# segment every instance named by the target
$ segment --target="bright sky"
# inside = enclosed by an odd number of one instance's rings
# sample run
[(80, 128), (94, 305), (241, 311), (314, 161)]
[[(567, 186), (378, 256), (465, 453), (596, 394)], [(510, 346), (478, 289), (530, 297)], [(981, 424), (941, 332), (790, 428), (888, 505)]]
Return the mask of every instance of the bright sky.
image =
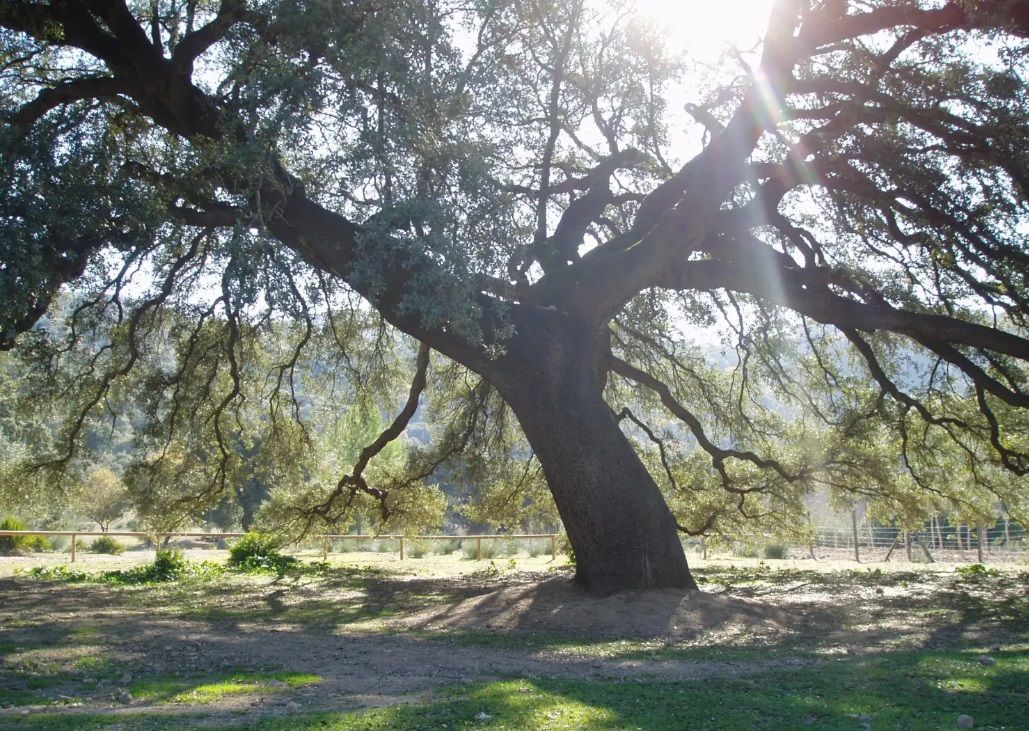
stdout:
[(766, 26), (772, 0), (637, 0), (639, 12), (653, 21), (657, 27), (665, 33), (672, 48), (684, 48), (704, 60), (714, 60), (721, 51), (731, 44), (745, 50), (751, 49), (760, 39)]

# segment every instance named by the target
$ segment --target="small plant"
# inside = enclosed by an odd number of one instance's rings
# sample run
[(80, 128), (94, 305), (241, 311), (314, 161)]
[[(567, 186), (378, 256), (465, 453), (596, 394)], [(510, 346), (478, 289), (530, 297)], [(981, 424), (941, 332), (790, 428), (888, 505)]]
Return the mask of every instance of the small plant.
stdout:
[(229, 563), (233, 565), (240, 565), (253, 558), (262, 558), (278, 554), (278, 542), (272, 537), (256, 532), (249, 532), (233, 544), (229, 549)]
[(38, 552), (53, 552), (55, 549), (54, 545), (50, 538), (43, 536), (28, 536), (26, 542), (26, 548), (31, 551)]
[(787, 546), (783, 544), (767, 544), (763, 550), (764, 559), (772, 559), (779, 560), (787, 558)]
[(481, 539), (481, 550), (479, 547), (479, 540), (477, 539), (463, 541), (462, 546), (463, 553), (465, 558), (470, 560), (487, 559), (491, 560), (500, 556), (500, 547), (495, 539)]
[(960, 566), (955, 569), (956, 573), (964, 580), (970, 582), (978, 582), (990, 578), (999, 576), (1000, 572), (996, 569), (990, 568), (982, 564), (977, 563), (966, 566)]
[[(40, 552), (53, 550), (53, 544), (44, 536), (0, 536), (0, 555), (10, 554), (20, 551), (36, 551)], [(7, 516), (0, 524), (0, 530), (7, 531), (20, 531), (29, 530), (27, 524), (13, 516)]]
[(282, 575), (296, 564), (296, 559), (292, 557), (283, 555), (278, 548), (279, 543), (276, 538), (256, 532), (252, 532), (247, 534), (229, 548), (229, 564), (245, 571), (259, 571), (270, 570)]
[(567, 534), (563, 533), (558, 538), (558, 551), (567, 557), (567, 561), (566, 565), (573, 568), (577, 568), (577, 557)]
[(110, 536), (100, 536), (93, 540), (89, 545), (89, 549), (92, 553), (112, 555), (121, 555), (125, 550), (125, 545)]
[(62, 564), (52, 566), (37, 566), (26, 571), (25, 575), (33, 578), (74, 583), (85, 581), (90, 578), (89, 574), (69, 568)]
[(223, 567), (211, 561), (195, 562), (187, 560), (180, 549), (162, 549), (157, 551), (153, 563), (124, 570), (118, 570), (95, 573), (89, 573), (69, 568), (63, 565), (48, 567), (36, 567), (23, 573), (33, 578), (71, 583), (90, 581), (94, 582), (116, 584), (144, 584), (158, 582), (167, 582), (215, 576), (225, 571)]
[(188, 570), (189, 564), (181, 549), (158, 549), (155, 555), (154, 561), (147, 567), (149, 581), (171, 581), (181, 577)]
[(438, 544), (437, 551), (440, 555), (450, 555), (459, 550), (462, 545), (462, 541), (459, 539), (449, 539)]
[(758, 558), (758, 549), (752, 544), (738, 541), (733, 544), (732, 553), (734, 557), (749, 558)]
[(495, 541), (498, 545), (498, 555), (503, 556), (513, 556), (517, 555), (520, 547), (518, 541), (514, 539), (509, 539), (502, 541)]
[(528, 539), (528, 543), (527, 552), (530, 557), (537, 557), (546, 553), (547, 553), (547, 549), (542, 539)]
[(408, 555), (413, 558), (421, 558), (430, 553), (430, 545), (428, 541), (421, 539), (416, 539), (409, 542), (407, 550)]

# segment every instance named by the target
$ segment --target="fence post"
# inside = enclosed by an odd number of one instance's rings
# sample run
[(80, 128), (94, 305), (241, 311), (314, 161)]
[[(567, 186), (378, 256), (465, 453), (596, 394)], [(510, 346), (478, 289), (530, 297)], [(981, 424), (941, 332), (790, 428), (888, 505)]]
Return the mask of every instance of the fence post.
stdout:
[(481, 536), (476, 538), (476, 560), (482, 560), (482, 540)]
[(857, 525), (856, 510), (852, 510), (852, 528), (854, 543), (854, 556), (856, 562), (860, 563), (859, 542), (859, 538)]
[(402, 562), (404, 560), (405, 550), (405, 540), (404, 536), (400, 536), (399, 541), (399, 557)]
[(914, 540), (916, 541), (924, 553), (929, 563), (936, 563), (932, 555), (926, 546), (920, 538), (916, 535)]
[(323, 541), (323, 562), (327, 562), (328, 552), (329, 554), (329, 539), (325, 538)]
[(76, 560), (76, 552), (77, 536), (74, 532), (71, 535), (71, 556), (70, 560), (73, 564)]
[(984, 548), (983, 544), (984, 540), (984, 533), (983, 526), (981, 523), (978, 528), (977, 555), (978, 563), (982, 564), (984, 561)]
[(910, 531), (905, 530), (905, 539), (906, 555), (908, 563), (912, 562), (912, 544), (911, 535)]
[(556, 561), (557, 557), (557, 534), (551, 534), (550, 539), (551, 543), (552, 561)]

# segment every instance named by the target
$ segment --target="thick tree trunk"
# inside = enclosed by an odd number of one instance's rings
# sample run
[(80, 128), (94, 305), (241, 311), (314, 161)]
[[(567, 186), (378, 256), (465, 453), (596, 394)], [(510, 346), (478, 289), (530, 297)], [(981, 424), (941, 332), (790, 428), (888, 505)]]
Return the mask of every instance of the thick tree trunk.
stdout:
[(598, 374), (599, 344), (585, 334), (563, 328), (551, 337), (519, 337), (505, 361), (521, 364), (494, 381), (515, 413), (543, 469), (575, 554), (577, 582), (592, 594), (605, 595), (620, 591), (666, 587), (697, 589), (687, 565), (676, 523), (659, 489), (623, 433), (603, 397), (602, 375)]

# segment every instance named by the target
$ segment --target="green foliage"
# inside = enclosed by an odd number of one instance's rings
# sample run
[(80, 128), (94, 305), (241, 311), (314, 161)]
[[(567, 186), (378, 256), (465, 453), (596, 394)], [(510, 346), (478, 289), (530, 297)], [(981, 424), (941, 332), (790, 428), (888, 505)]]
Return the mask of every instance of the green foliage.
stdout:
[(125, 550), (125, 545), (111, 536), (99, 536), (92, 541), (89, 545), (89, 549), (92, 553), (114, 555), (121, 555)]
[(478, 539), (468, 539), (463, 541), (462, 548), (465, 559), (475, 560), (479, 558), (486, 560), (492, 560), (502, 555), (502, 548), (500, 543), (497, 539), (483, 538), (481, 541), (481, 550)]
[(438, 541), (435, 550), (441, 555), (450, 555), (461, 549), (463, 540), (455, 538), (456, 539), (447, 539), (442, 541)]
[(189, 568), (189, 563), (180, 549), (160, 549), (156, 551), (154, 560), (147, 569), (146, 575), (150, 581), (172, 581), (179, 578), (187, 573)]
[(128, 569), (94, 573), (73, 569), (65, 565), (35, 567), (25, 572), (25, 575), (39, 579), (71, 583), (88, 582), (95, 582), (124, 585), (162, 583), (193, 579), (215, 577), (225, 569), (212, 562), (193, 562), (186, 560), (180, 549), (161, 549), (156, 552), (154, 560), (148, 564)]
[(272, 536), (256, 532), (250, 532), (234, 543), (229, 549), (229, 564), (243, 571), (273, 571), (281, 575), (297, 564), (297, 559), (283, 554), (279, 551), (280, 540)]
[(763, 557), (766, 559), (784, 559), (787, 557), (788, 547), (783, 544), (768, 544), (764, 546), (763, 553)]
[[(0, 553), (10, 553), (23, 546), (26, 537), (18, 536), (0, 536)], [(0, 524), (0, 530), (28, 530), (28, 526), (22, 521), (14, 516), (7, 516)]]
[(70, 583), (84, 582), (96, 576), (83, 571), (74, 569), (65, 564), (58, 564), (53, 566), (40, 566), (34, 567), (25, 571), (25, 575), (33, 578)]
[(566, 533), (561, 533), (558, 537), (557, 544), (558, 553), (565, 556), (567, 565), (573, 568), (577, 567), (577, 560), (574, 549)]
[(962, 580), (971, 583), (980, 583), (988, 579), (1000, 576), (1000, 572), (994, 568), (988, 567), (982, 564), (977, 563), (964, 566), (960, 566), (956, 567), (955, 571)]
[[(0, 555), (13, 553), (19, 551), (49, 552), (54, 550), (52, 543), (46, 536), (0, 536)], [(0, 524), (0, 530), (7, 531), (14, 531), (29, 530), (29, 526), (23, 521), (13, 516), (7, 516)]]
[(734, 541), (732, 548), (732, 555), (736, 557), (745, 558), (757, 558), (759, 554), (757, 546), (753, 543), (745, 541)]
[(131, 687), (132, 697), (152, 703), (169, 703), (199, 705), (210, 704), (229, 697), (245, 694), (275, 695), (322, 682), (322, 677), (310, 673), (288, 672), (269, 673), (237, 671), (213, 675), (198, 675), (175, 678), (165, 678), (137, 681)]
[(130, 495), (125, 485), (115, 472), (108, 467), (99, 465), (91, 468), (77, 487), (73, 501), (73, 508), (98, 524), (103, 532), (108, 530), (113, 523), (123, 517), (131, 506)]
[[(456, 477), (461, 515), (499, 530), (557, 522), (543, 472), (497, 389), (530, 363), (502, 362), (540, 327), (539, 359), (580, 347), (553, 328), (573, 335), (584, 325), (607, 340), (591, 357), (613, 356), (644, 369), (662, 388), (605, 372), (607, 402), (616, 412), (628, 404), (651, 427), (622, 424), (681, 525), (740, 537), (754, 520), (778, 542), (804, 522), (805, 496), (823, 485), (838, 506), (871, 494), (870, 514), (910, 523), (945, 509), (988, 519), (999, 502), (1019, 518), (1029, 515), (1025, 347), (1029, 315), (1025, 236), (1027, 57), (1004, 2), (953, 2), (954, 24), (932, 22), (938, 3), (851, 2), (847, 33), (830, 34), (840, 3), (807, 3), (767, 40), (764, 66), (745, 52), (711, 63), (669, 52), (659, 33), (617, 2), (375, 3), (252, 3), (206, 27), (201, 59), (175, 63), (177, 84), (164, 83), (140, 39), (152, 35), (166, 52), (210, 12), (211, 3), (130, 3), (112, 37), (86, 42), (72, 5), (25, 3), (0, 16), (0, 254), (0, 337), (5, 350), (20, 333), (18, 378), (0, 378), (0, 489), (5, 509), (51, 511), (55, 505), (17, 466), (47, 456), (79, 475), (89, 462), (63, 457), (100, 451), (102, 426), (139, 433), (124, 480), (142, 526), (163, 531), (208, 516), (300, 533), (314, 515), (341, 530), (363, 515), (377, 530), (415, 531), (441, 524), (446, 500), (426, 478), (442, 464)], [(394, 440), (365, 467), (366, 486), (345, 478), (404, 398), (412, 346), (387, 320), (457, 360), (433, 366), (420, 445)], [(758, 117), (763, 132), (726, 137), (683, 169), (690, 143)], [(117, 94), (87, 95), (113, 57), (139, 77)], [(659, 241), (648, 233), (678, 206), (690, 219)], [(772, 52), (777, 39), (802, 38), (785, 53)], [(700, 347), (701, 327), (726, 347)], [(680, 118), (686, 88), (696, 124)], [(797, 172), (795, 149), (812, 165)], [(165, 113), (188, 101), (191, 113)]]
[(413, 558), (421, 558), (431, 553), (432, 547), (431, 542), (423, 539), (415, 539), (408, 542), (405, 547), (405, 551), (407, 555)]

